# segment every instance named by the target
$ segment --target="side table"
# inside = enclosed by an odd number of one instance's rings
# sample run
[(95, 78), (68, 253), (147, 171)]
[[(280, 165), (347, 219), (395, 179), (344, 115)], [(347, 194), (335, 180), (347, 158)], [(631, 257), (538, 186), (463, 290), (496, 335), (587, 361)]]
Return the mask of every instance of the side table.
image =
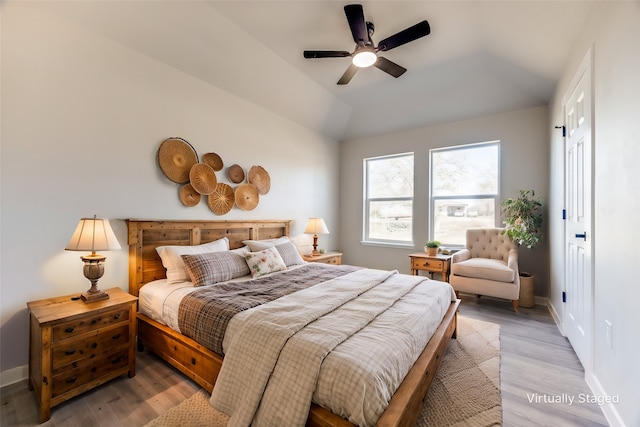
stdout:
[(417, 252), (409, 255), (411, 262), (411, 275), (417, 275), (420, 270), (429, 272), (431, 276), (435, 273), (441, 274), (443, 281), (448, 282), (450, 270), (450, 266), (452, 255), (446, 255), (438, 254), (434, 256), (430, 256), (423, 252)]
[(328, 252), (314, 256), (307, 254), (302, 256), (303, 259), (308, 262), (316, 262), (328, 264), (339, 265), (341, 264), (342, 252)]

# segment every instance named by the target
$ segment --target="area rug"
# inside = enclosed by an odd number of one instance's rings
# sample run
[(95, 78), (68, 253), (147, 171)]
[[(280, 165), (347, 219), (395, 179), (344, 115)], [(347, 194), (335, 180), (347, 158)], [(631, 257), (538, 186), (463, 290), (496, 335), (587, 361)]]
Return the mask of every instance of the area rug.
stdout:
[[(458, 316), (458, 337), (450, 342), (440, 367), (425, 399), (423, 409), (416, 424), (417, 427), (473, 426), (481, 427), (502, 425), (502, 411), (500, 385), (500, 354), (499, 325), (491, 323)], [(179, 426), (200, 427), (226, 427), (228, 417), (212, 408), (209, 402), (210, 395), (204, 390), (200, 390), (191, 397), (149, 423), (144, 427), (175, 427)]]

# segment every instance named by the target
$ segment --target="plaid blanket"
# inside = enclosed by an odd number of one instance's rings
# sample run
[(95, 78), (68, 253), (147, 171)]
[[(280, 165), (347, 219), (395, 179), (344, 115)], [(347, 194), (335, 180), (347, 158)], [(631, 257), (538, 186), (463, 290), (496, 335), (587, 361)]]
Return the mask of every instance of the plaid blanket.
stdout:
[(274, 300), (278, 298), (352, 272), (360, 268), (348, 265), (332, 266), (316, 263), (312, 263), (281, 274), (274, 274), (247, 281), (222, 283), (217, 285), (204, 286), (184, 297), (180, 303), (178, 315), (179, 327), (182, 334), (191, 338), (220, 355), (224, 354), (222, 345), (228, 323), (233, 316), (240, 312)]
[[(449, 284), (427, 280), (423, 277), (400, 275), (395, 272), (365, 269), (339, 277), (320, 286), (303, 290), (241, 314), (233, 320), (231, 342), (211, 397), (212, 406), (231, 416), (228, 426), (304, 426), (313, 394), (323, 377), (330, 383), (344, 383), (348, 393), (359, 395), (360, 389), (371, 389), (374, 395), (339, 413), (358, 425), (373, 425), (413, 362), (432, 334), (454, 295)], [(345, 345), (358, 335), (365, 341), (355, 341), (350, 357), (356, 364), (347, 363), (347, 369), (328, 373), (324, 363), (336, 348)], [(379, 367), (378, 373), (391, 372), (388, 381), (375, 374), (370, 384), (358, 366), (357, 360), (367, 360), (367, 353), (374, 353)], [(405, 302), (405, 296), (415, 292), (419, 293)], [(429, 294), (439, 295), (429, 302)], [(377, 352), (377, 347), (386, 347), (382, 353)], [(409, 351), (404, 349), (410, 341)], [(399, 334), (391, 334), (395, 328)], [(345, 366), (344, 360), (338, 365)], [(329, 402), (328, 408), (335, 406)]]

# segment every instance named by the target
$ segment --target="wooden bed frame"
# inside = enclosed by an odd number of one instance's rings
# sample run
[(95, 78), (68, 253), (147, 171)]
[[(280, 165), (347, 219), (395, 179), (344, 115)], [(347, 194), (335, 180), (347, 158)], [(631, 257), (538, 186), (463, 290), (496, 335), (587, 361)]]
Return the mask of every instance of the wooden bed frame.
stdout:
[[(146, 220), (128, 219), (129, 261), (129, 292), (137, 297), (140, 288), (150, 281), (165, 278), (165, 270), (155, 249), (164, 245), (196, 245), (210, 242), (225, 237), (229, 238), (231, 249), (243, 246), (242, 240), (257, 240), (289, 236), (291, 220), (218, 221), (196, 220)], [(450, 339), (456, 337), (458, 300), (451, 304), (440, 325), (392, 398), (388, 406), (378, 421), (377, 426), (413, 426), (419, 416), (424, 398), (434, 377)], [(211, 393), (224, 358), (187, 337), (174, 331), (138, 312), (138, 349), (145, 347), (156, 354)], [(348, 421), (326, 409), (313, 404), (307, 422), (307, 426), (354, 426)]]

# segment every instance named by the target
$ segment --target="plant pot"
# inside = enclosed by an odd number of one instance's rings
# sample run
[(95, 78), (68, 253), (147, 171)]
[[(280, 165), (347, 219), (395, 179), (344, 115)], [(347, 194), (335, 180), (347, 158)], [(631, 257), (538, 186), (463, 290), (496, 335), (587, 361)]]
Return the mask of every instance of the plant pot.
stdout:
[(534, 288), (535, 290), (535, 277), (531, 274), (523, 271), (520, 275), (520, 284), (519, 303), (519, 307), (527, 308), (531, 308), (535, 307)]
[(428, 256), (436, 256), (438, 251), (438, 249), (436, 246), (435, 248), (429, 247), (425, 247), (425, 250)]

